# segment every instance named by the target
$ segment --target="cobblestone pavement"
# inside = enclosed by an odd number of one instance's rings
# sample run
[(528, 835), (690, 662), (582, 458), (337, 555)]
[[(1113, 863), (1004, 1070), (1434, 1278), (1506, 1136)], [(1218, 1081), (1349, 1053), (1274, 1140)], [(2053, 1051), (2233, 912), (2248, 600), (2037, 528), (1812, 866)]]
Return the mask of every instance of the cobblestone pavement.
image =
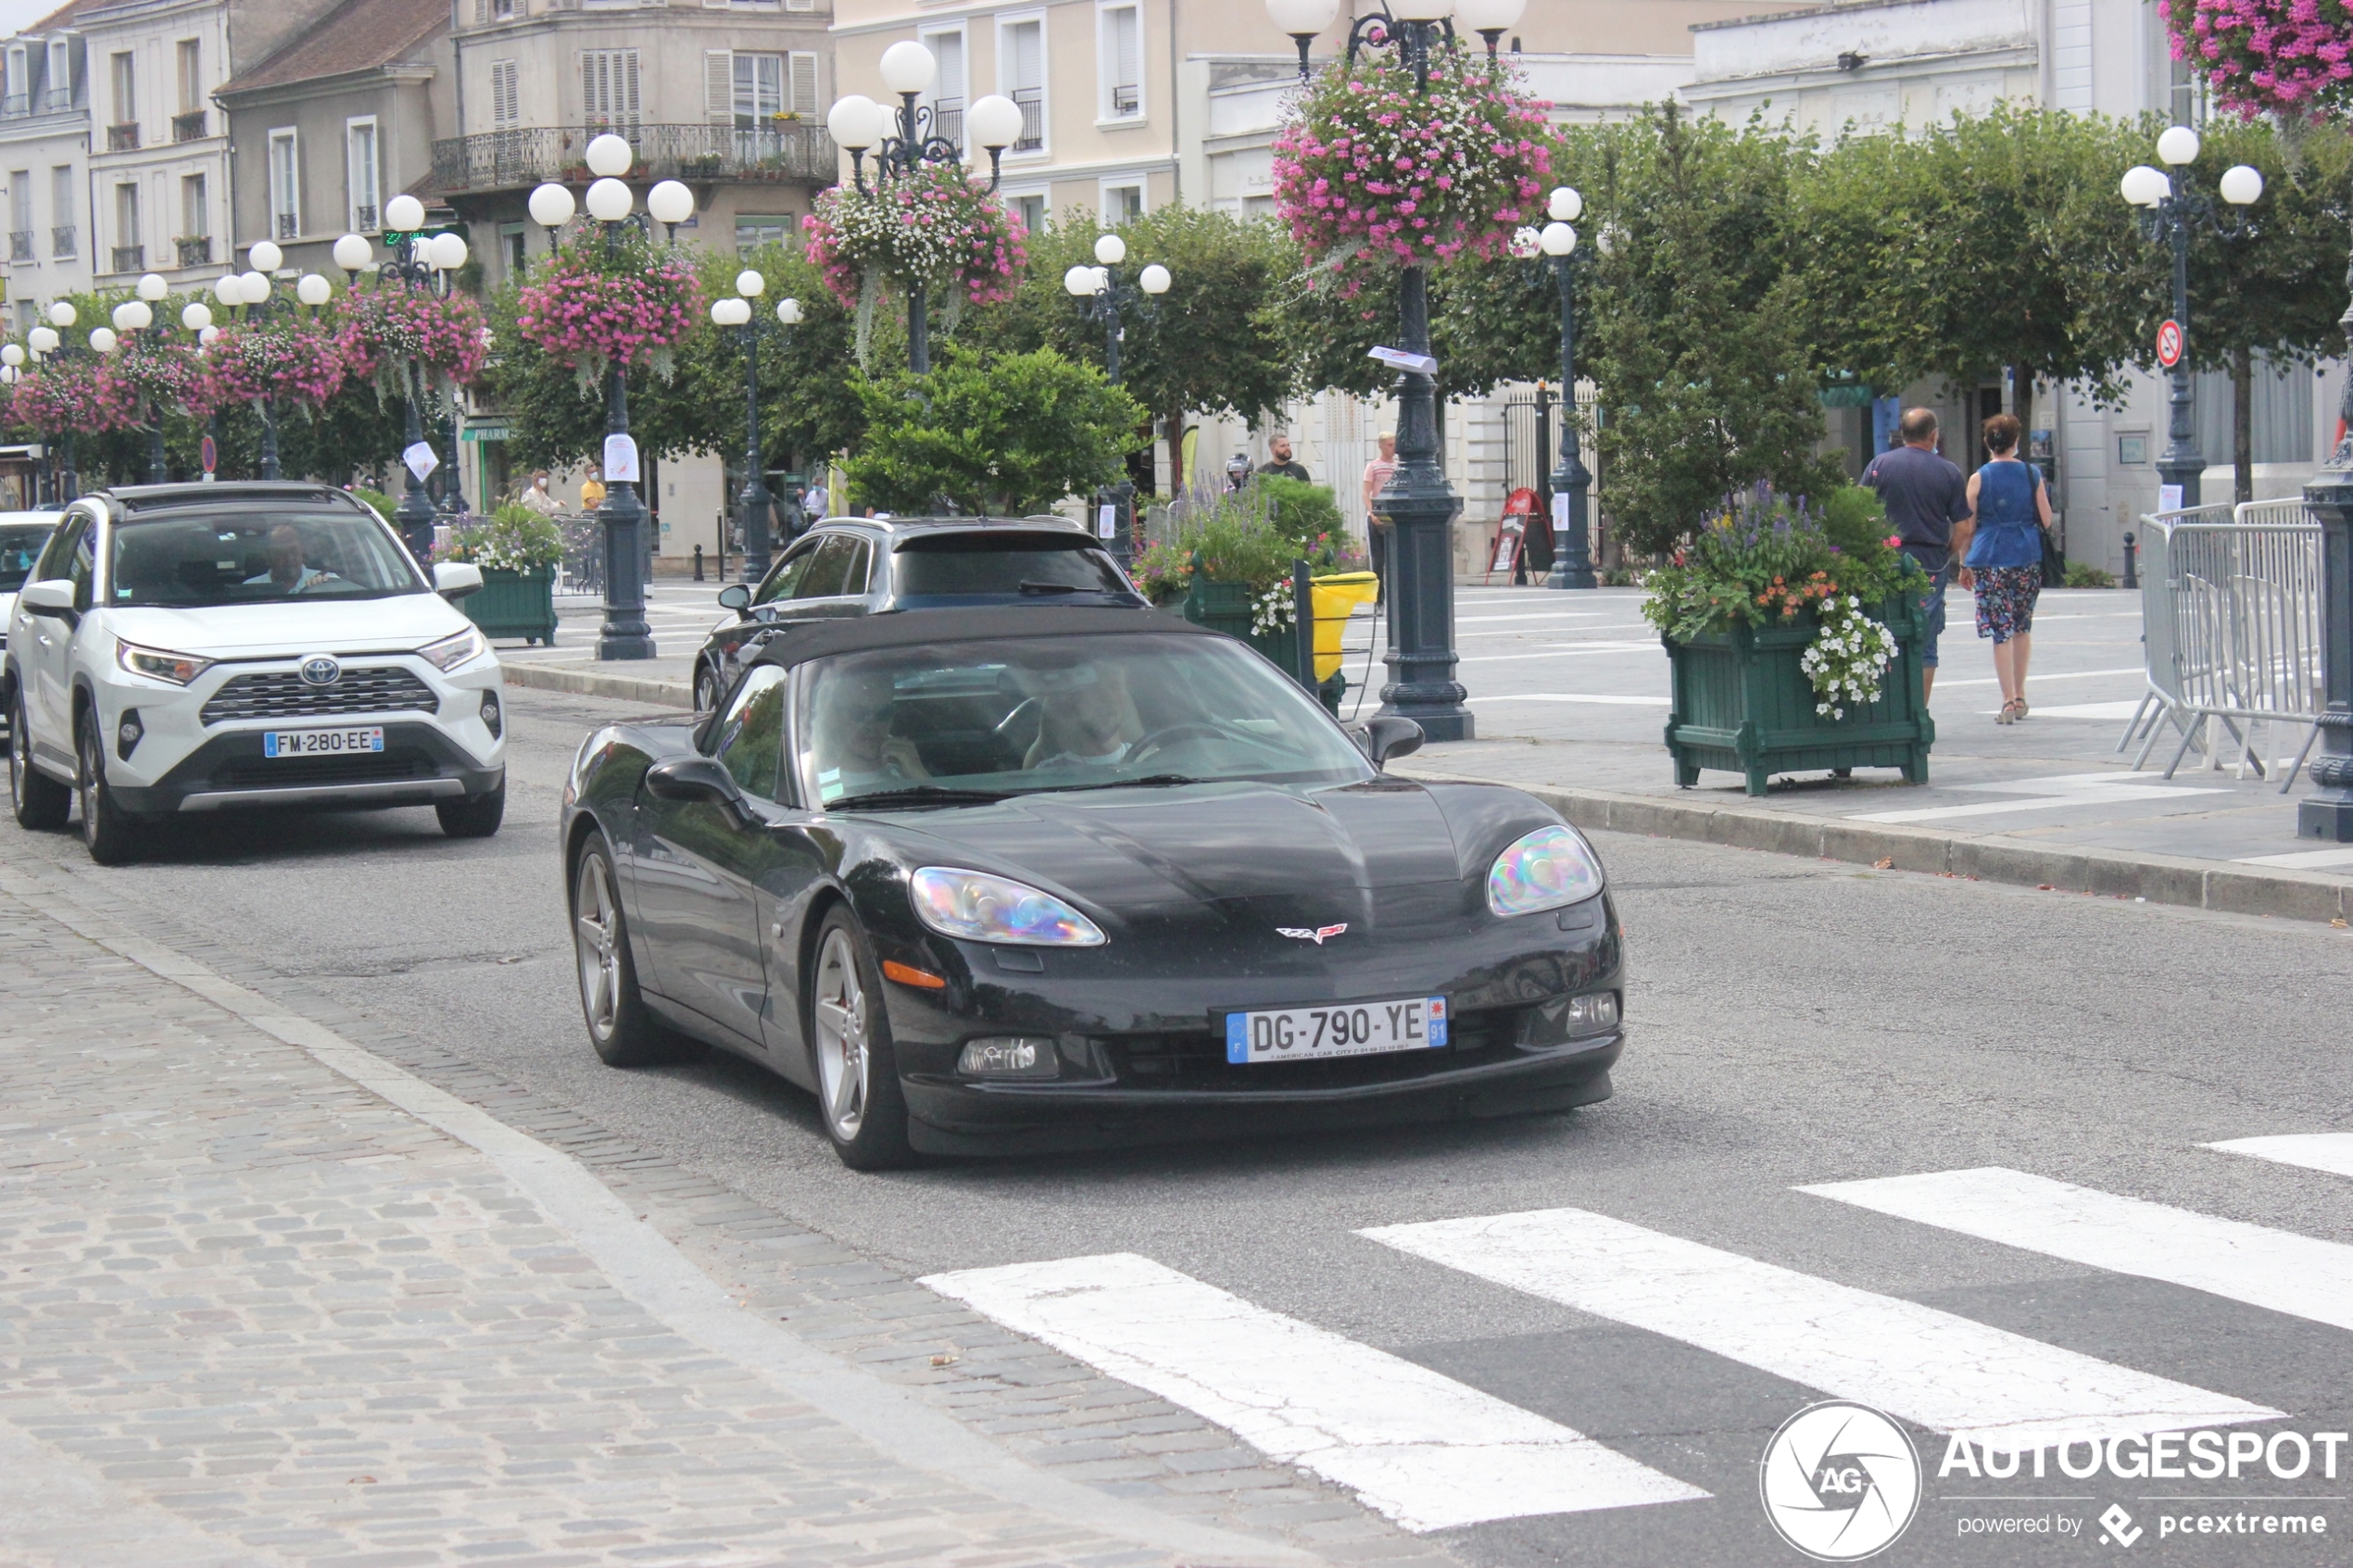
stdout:
[[(1013, 1563), (1306, 1562), (1315, 1545), (1345, 1561), (1449, 1559), (1181, 1411), (999, 1329), (841, 1247), (477, 1070), (404, 1071), (358, 1019), (298, 1015), (108, 917), (124, 911), (82, 878), (16, 865), (0, 873), (0, 936), (9, 949), (0, 1071), (0, 1559), (77, 1568), (290, 1562)], [(941, 1407), (1005, 1439), (1027, 1464), (939, 1414)]]

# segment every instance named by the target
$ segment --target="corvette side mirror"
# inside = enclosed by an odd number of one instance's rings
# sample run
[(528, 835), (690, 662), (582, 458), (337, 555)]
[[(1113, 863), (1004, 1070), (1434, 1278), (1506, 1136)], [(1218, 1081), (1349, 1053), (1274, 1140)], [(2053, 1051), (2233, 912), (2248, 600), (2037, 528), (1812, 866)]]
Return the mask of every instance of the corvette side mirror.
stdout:
[(646, 790), (659, 799), (682, 803), (694, 802), (738, 809), (743, 796), (734, 778), (718, 761), (700, 756), (673, 759), (649, 768), (645, 775)]
[(717, 597), (718, 604), (723, 608), (736, 611), (740, 617), (749, 610), (751, 603), (751, 591), (749, 585), (742, 583), (735, 583), (723, 588)]
[(1412, 754), (1420, 748), (1425, 739), (1424, 730), (1415, 721), (1397, 715), (1377, 715), (1367, 721), (1368, 754), (1377, 768), (1384, 767), (1390, 759)]

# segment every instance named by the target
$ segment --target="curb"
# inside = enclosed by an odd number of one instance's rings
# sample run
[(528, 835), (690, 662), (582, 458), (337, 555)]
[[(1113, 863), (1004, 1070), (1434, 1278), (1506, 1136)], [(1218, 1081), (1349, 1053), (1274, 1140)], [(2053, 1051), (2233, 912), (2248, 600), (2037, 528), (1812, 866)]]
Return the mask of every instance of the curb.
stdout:
[(548, 665), (502, 661), (504, 684), (679, 708), (692, 708), (691, 685), (684, 682), (610, 674)]
[[(1552, 807), (1579, 828), (1684, 839), (1768, 852), (1892, 869), (2243, 914), (2342, 922), (2353, 917), (2353, 885), (2333, 878), (2291, 871), (2109, 850), (2042, 848), (1998, 837), (1796, 817), (1620, 793), (1512, 784)], [(1506, 781), (1400, 768), (1400, 774), (1436, 781), (1496, 784)]]

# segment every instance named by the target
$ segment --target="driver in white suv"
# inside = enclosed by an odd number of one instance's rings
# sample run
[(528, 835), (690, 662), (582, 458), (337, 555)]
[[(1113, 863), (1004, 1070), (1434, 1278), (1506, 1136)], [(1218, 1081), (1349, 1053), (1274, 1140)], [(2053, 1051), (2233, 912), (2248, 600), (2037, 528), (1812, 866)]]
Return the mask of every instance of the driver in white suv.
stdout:
[(377, 513), (339, 489), (303, 483), (142, 486), (95, 494), (72, 503), (30, 574), (11, 614), (5, 675), (0, 675), (13, 735), (8, 771), (16, 819), (28, 829), (64, 827), (78, 795), (84, 843), (103, 864), (130, 859), (145, 831), (171, 814), (250, 808), (434, 806), (451, 837), (485, 836), (497, 831), (505, 804), (501, 670), (485, 639), (449, 601), (480, 588), (477, 567), (443, 563), (429, 581)]

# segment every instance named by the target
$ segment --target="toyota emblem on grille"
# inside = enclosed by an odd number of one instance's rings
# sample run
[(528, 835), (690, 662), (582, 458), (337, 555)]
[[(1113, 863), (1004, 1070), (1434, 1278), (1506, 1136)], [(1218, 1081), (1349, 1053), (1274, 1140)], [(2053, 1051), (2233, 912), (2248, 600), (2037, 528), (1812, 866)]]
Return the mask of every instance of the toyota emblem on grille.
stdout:
[(1328, 938), (1344, 934), (1349, 929), (1346, 922), (1315, 928), (1277, 928), (1277, 935), (1288, 938), (1311, 941), (1320, 946)]
[(335, 685), (341, 679), (342, 668), (338, 660), (329, 656), (320, 655), (306, 659), (299, 667), (299, 677), (304, 684), (317, 688)]

